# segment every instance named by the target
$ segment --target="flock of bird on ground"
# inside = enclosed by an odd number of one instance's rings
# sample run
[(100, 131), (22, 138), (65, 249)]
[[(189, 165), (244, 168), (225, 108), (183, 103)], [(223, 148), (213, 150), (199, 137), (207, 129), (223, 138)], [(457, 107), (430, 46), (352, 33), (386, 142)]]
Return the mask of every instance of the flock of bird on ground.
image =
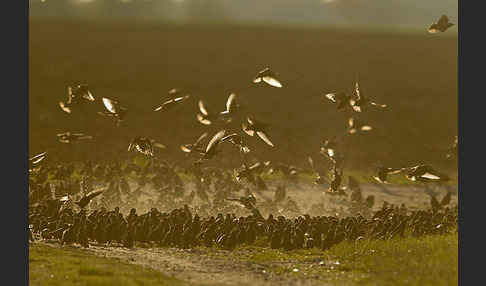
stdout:
[[(328, 174), (318, 171), (312, 158), (308, 156), (309, 168), (302, 168), (268, 161), (249, 164), (248, 157), (252, 150), (245, 143), (245, 135), (256, 136), (270, 147), (276, 147), (268, 135), (268, 124), (257, 120), (253, 115), (247, 115), (241, 125), (241, 131), (222, 129), (212, 136), (206, 146), (202, 143), (210, 135), (206, 132), (199, 136), (195, 142), (181, 145), (181, 151), (199, 157), (191, 166), (183, 171), (194, 177), (195, 188), (188, 196), (184, 192), (184, 184), (176, 168), (154, 156), (154, 148), (166, 148), (151, 138), (136, 136), (128, 145), (128, 151), (136, 151), (149, 158), (145, 166), (141, 167), (128, 161), (123, 168), (120, 163), (93, 166), (90, 161), (85, 162), (80, 171), (76, 171), (74, 165), (53, 167), (43, 164), (47, 151), (29, 158), (29, 226), (31, 238), (38, 234), (43, 238), (56, 238), (65, 243), (76, 242), (87, 247), (89, 239), (100, 243), (111, 242), (122, 243), (126, 246), (133, 246), (134, 241), (150, 242), (181, 247), (216, 244), (227, 249), (242, 243), (254, 244), (257, 239), (267, 239), (273, 248), (291, 249), (316, 246), (326, 249), (339, 241), (361, 237), (392, 237), (398, 234), (403, 236), (406, 231), (415, 234), (441, 233), (457, 224), (457, 210), (446, 207), (450, 202), (450, 191), (440, 203), (431, 195), (431, 210), (409, 212), (403, 204), (400, 208), (385, 205), (371, 217), (371, 209), (374, 203), (374, 196), (363, 199), (358, 181), (349, 175), (348, 186), (342, 186), (344, 156), (336, 139), (325, 140), (319, 151), (331, 164), (329, 181)], [(305, 173), (314, 176), (314, 184), (330, 186), (325, 193), (341, 197), (351, 190), (351, 206), (355, 208), (358, 216), (349, 218), (299, 216), (293, 220), (280, 215), (275, 220), (272, 214), (298, 209), (297, 203), (286, 195), (285, 184), (277, 186), (273, 199), (267, 198), (261, 192), (269, 189), (261, 176), (265, 173), (281, 172), (287, 181), (297, 180), (299, 174)], [(97, 197), (103, 194), (103, 200), (111, 201), (115, 205), (123, 203), (123, 196), (128, 200), (137, 200), (147, 183), (151, 183), (158, 194), (157, 203), (169, 211), (161, 213), (156, 207), (139, 216), (133, 207), (128, 216), (124, 218), (118, 206), (112, 211), (106, 211), (106, 204), (87, 216), (86, 207)], [(389, 184), (389, 175), (404, 174), (409, 181), (424, 183), (449, 181), (449, 177), (437, 171), (428, 164), (420, 164), (403, 168), (379, 166), (373, 179), (380, 184)], [(351, 93), (340, 91), (324, 94), (322, 99), (336, 105), (338, 111), (348, 110), (359, 115), (371, 108), (387, 108), (386, 104), (377, 103), (365, 96), (357, 80)], [(241, 112), (237, 93), (230, 93), (224, 110), (218, 113), (208, 111), (202, 99), (198, 100), (198, 112), (195, 117), (202, 125), (210, 125), (217, 121), (229, 123), (234, 121), (234, 115)], [(204, 167), (205, 162), (212, 159), (220, 153), (220, 144), (229, 144), (236, 146), (241, 157), (242, 167), (233, 171)], [(60, 108), (69, 115), (78, 105), (95, 102), (95, 97), (86, 83), (68, 87), (68, 100), (59, 102)], [(112, 118), (118, 127), (126, 118), (128, 109), (116, 100), (104, 97), (100, 99), (105, 109), (98, 114)], [(192, 96), (179, 89), (173, 89), (168, 92), (168, 98), (153, 112), (167, 112), (186, 102)], [(253, 83), (266, 85), (273, 88), (284, 88), (277, 74), (268, 67), (254, 76)], [(349, 117), (346, 134), (351, 135), (372, 130), (371, 126), (354, 117)], [(57, 135), (59, 142), (67, 144), (94, 138), (86, 134), (66, 132)], [(452, 25), (444, 15), (428, 28), (429, 33), (443, 32)], [(241, 184), (243, 179), (265, 200), (261, 204), (269, 213), (268, 219), (264, 218), (250, 189)], [(208, 214), (203, 218), (192, 214), (188, 207), (197, 195), (204, 203), (196, 212)], [(232, 203), (236, 203), (245, 209), (251, 211), (251, 215), (236, 217)], [(138, 187), (133, 191), (126, 178), (135, 172)], [(456, 136), (447, 158), (456, 158), (458, 141)], [(94, 182), (108, 182), (108, 187), (94, 188)], [(230, 197), (243, 189), (246, 195), (237, 198)], [(72, 180), (75, 172), (81, 173), (82, 180)], [(215, 218), (208, 209), (219, 214)], [(80, 195), (79, 200), (73, 202), (73, 197)], [(57, 181), (54, 192), (52, 180)], [(210, 202), (208, 191), (214, 199)], [(229, 211), (225, 218), (221, 213)], [(73, 203), (80, 209), (77, 213)]]

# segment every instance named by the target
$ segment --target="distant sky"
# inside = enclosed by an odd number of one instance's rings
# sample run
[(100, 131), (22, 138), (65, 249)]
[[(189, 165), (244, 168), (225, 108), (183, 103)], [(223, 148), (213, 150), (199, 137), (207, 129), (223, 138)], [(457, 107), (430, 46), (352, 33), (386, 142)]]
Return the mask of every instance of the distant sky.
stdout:
[(155, 20), (184, 22), (193, 21), (233, 21), (247, 23), (268, 23), (290, 25), (354, 26), (365, 27), (382, 27), (386, 29), (403, 28), (415, 28), (419, 29), (430, 24), (443, 14), (448, 15), (452, 22), (457, 23), (458, 0), (30, 0), (30, 17), (120, 18), (142, 18)]

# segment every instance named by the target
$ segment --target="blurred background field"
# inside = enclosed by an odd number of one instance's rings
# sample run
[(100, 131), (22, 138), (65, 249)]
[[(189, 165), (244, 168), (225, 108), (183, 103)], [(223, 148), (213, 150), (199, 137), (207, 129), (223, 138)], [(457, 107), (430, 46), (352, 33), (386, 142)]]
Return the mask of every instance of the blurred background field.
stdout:
[[(377, 29), (348, 22), (341, 25), (311, 25), (285, 25), (285, 21), (274, 20), (280, 25), (265, 24), (261, 21), (242, 21), (217, 17), (183, 21), (144, 19), (136, 17), (63, 17), (59, 11), (55, 16), (39, 13), (31, 2), (29, 30), (29, 154), (50, 151), (49, 160), (60, 161), (124, 159), (139, 155), (126, 152), (130, 140), (137, 135), (152, 137), (168, 147), (158, 152), (157, 156), (173, 161), (192, 163), (179, 149), (179, 145), (193, 142), (205, 130), (212, 135), (222, 128), (236, 131), (241, 130), (241, 120), (228, 125), (203, 126), (196, 120), (197, 99), (202, 98), (210, 111), (221, 112), (231, 91), (240, 95), (239, 101), (246, 109), (242, 114), (251, 113), (258, 119), (271, 124), (268, 134), (277, 147), (272, 149), (256, 138), (247, 138), (256, 158), (305, 166), (308, 154), (317, 161), (319, 148), (324, 140), (344, 133), (349, 113), (338, 112), (335, 105), (321, 97), (324, 93), (342, 90), (350, 91), (357, 76), (364, 92), (379, 103), (386, 103), (390, 108), (353, 115), (375, 127), (370, 133), (345, 138), (343, 144), (348, 169), (369, 169), (378, 163), (396, 166), (406, 166), (421, 162), (430, 163), (449, 172), (456, 170), (456, 163), (444, 157), (457, 132), (457, 30), (438, 35), (426, 35), (426, 27), (441, 14), (420, 12), (422, 19), (430, 19), (429, 24), (420, 22), (404, 29), (400, 23), (395, 23), (392, 29)], [(79, 106), (69, 116), (59, 108), (58, 102), (67, 98), (67, 86), (75, 82), (84, 82), (90, 85), (97, 100), (94, 104)], [(95, 114), (103, 109), (101, 97), (116, 99), (129, 109), (125, 122), (118, 129), (113, 121)], [(156, 113), (152, 110), (165, 99), (168, 89), (181, 88), (194, 96), (184, 104), (166, 113)], [(268, 66), (278, 73), (285, 88), (277, 89), (250, 83), (257, 72)], [(94, 136), (94, 141), (71, 145), (57, 142), (56, 134), (64, 131), (81, 132)], [(224, 146), (224, 155), (209, 163), (234, 167), (239, 166), (239, 154), (232, 146)]]

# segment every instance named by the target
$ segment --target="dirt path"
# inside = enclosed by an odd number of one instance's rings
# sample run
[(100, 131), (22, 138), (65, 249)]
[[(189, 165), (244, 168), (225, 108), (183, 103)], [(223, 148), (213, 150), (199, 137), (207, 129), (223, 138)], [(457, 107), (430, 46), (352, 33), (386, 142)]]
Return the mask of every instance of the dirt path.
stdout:
[(115, 247), (107, 247), (91, 246), (87, 251), (97, 255), (109, 258), (116, 258), (126, 262), (148, 267), (185, 281), (198, 285), (213, 285), (218, 286), (241, 285), (249, 285), (254, 286), (258, 285), (305, 286), (323, 285), (322, 281), (318, 281), (315, 277), (304, 278), (293, 277), (271, 274), (265, 270), (268, 265), (261, 265), (256, 263), (240, 261), (233, 259), (231, 251), (219, 250), (208, 250), (192, 249), (184, 250), (172, 248), (137, 248), (131, 249)]

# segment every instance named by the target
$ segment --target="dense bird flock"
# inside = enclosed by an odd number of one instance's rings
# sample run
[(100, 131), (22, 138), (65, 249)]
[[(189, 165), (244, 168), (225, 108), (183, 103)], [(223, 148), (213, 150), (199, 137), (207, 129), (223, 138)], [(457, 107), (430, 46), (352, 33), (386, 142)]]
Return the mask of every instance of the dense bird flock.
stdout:
[[(192, 161), (189, 167), (182, 168), (165, 161), (157, 155), (157, 148), (166, 149), (166, 145), (136, 134), (131, 142), (127, 142), (129, 152), (138, 152), (133, 161), (104, 163), (82, 162), (54, 166), (49, 164), (47, 151), (29, 158), (29, 227), (30, 239), (57, 239), (63, 243), (78, 243), (86, 247), (91, 243), (118, 243), (131, 248), (135, 242), (156, 243), (162, 246), (190, 247), (201, 245), (209, 246), (216, 245), (230, 250), (240, 244), (266, 243), (273, 248), (289, 249), (320, 247), (324, 250), (341, 241), (363, 238), (389, 238), (398, 236), (442, 233), (457, 230), (457, 207), (449, 206), (452, 194), (448, 193), (440, 202), (431, 194), (431, 207), (427, 210), (409, 210), (405, 205), (397, 206), (386, 204), (373, 213), (374, 196), (363, 197), (359, 181), (350, 175), (344, 187), (344, 165), (345, 155), (340, 148), (340, 141), (345, 136), (354, 136), (374, 129), (360, 116), (375, 109), (387, 109), (387, 104), (377, 103), (365, 94), (357, 79), (351, 91), (339, 91), (322, 93), (323, 104), (335, 104), (338, 112), (350, 112), (345, 130), (333, 138), (325, 140), (318, 151), (328, 168), (323, 172), (311, 156), (307, 157), (309, 166), (300, 167), (267, 161), (259, 161), (246, 143), (247, 136), (256, 136), (266, 148), (278, 148), (278, 143), (271, 140), (271, 125), (258, 120), (245, 106), (240, 105), (238, 92), (231, 92), (221, 112), (208, 109), (202, 98), (198, 99), (195, 119), (203, 125), (224, 126), (211, 136), (207, 131), (195, 138), (195, 142), (180, 144), (180, 151), (185, 152)], [(59, 102), (60, 109), (69, 114), (75, 111), (77, 105), (103, 103), (98, 115), (113, 119), (117, 128), (130, 118), (129, 108), (115, 99), (95, 96), (88, 85), (84, 83), (68, 87), (68, 100)], [(324, 187), (325, 195), (341, 198), (350, 216), (324, 216), (324, 205), (315, 202), (308, 210), (303, 210), (287, 193), (287, 186), (297, 184), (302, 175), (311, 176), (315, 185)], [(450, 177), (419, 161), (415, 166), (405, 167), (376, 166), (376, 173), (372, 178), (379, 184), (390, 184), (390, 178), (399, 174), (416, 183), (439, 183), (448, 181)], [(221, 144), (231, 144), (241, 157), (240, 167), (233, 170), (207, 166), (206, 162), (222, 155)], [(161, 105), (154, 108), (152, 112), (177, 112), (177, 106), (191, 103), (192, 95), (180, 89), (171, 89)], [(279, 89), (285, 87), (278, 74), (266, 67), (253, 78), (252, 83)], [(67, 131), (56, 135), (60, 143), (71, 144), (93, 139), (89, 134)], [(443, 32), (452, 25), (445, 15), (428, 28), (429, 33)], [(265, 180), (265, 175), (280, 173), (283, 180), (272, 188)], [(457, 156), (457, 136), (446, 157), (450, 159)], [(139, 215), (134, 205), (143, 207), (146, 211)], [(263, 191), (274, 191), (273, 198), (266, 197)], [(203, 203), (192, 204), (196, 198)], [(148, 185), (152, 194), (145, 192)], [(234, 129), (234, 122), (238, 123), (238, 129)], [(255, 194), (262, 198), (258, 203)], [(143, 196), (151, 198), (142, 201)]]

